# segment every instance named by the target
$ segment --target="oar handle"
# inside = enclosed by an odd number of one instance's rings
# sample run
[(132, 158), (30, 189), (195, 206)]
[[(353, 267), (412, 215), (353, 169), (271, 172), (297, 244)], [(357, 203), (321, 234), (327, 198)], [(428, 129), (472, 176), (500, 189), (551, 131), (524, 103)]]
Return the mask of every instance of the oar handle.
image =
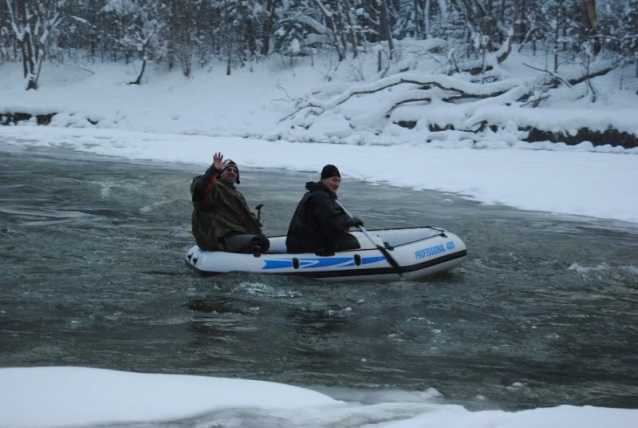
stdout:
[(257, 219), (258, 223), (260, 221), (261, 211), (261, 210), (264, 205), (263, 203), (256, 206), (257, 214)]

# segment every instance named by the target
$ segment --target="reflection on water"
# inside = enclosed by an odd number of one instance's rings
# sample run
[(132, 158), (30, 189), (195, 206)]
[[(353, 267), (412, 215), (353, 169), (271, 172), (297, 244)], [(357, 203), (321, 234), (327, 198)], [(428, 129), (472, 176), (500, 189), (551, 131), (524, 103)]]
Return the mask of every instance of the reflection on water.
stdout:
[[(184, 267), (183, 256), (192, 244), (188, 184), (199, 166), (132, 163), (69, 152), (9, 147), (0, 145), (0, 244), (2, 277), (0, 291), (1, 366), (78, 365), (148, 372), (185, 373), (269, 380), (323, 389), (334, 394), (394, 390), (416, 393), (436, 389), (444, 400), (482, 407), (514, 409), (565, 404), (638, 407), (637, 332), (638, 232), (634, 225), (512, 210), (504, 207), (484, 206), (449, 195), (378, 186), (344, 180), (339, 197), (352, 213), (365, 219), (367, 229), (427, 225), (442, 226), (458, 234), (468, 245), (468, 259), (460, 268), (417, 282), (408, 281), (328, 284), (308, 279), (234, 274), (202, 279)], [(262, 202), (267, 235), (284, 234), (309, 174), (242, 169), (242, 189), (252, 206)]]

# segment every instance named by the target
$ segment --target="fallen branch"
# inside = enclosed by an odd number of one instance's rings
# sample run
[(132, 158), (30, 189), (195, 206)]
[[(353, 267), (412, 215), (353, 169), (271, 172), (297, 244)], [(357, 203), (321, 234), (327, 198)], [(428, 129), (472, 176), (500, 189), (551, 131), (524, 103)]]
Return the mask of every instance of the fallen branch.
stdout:
[(402, 74), (378, 80), (369, 84), (349, 89), (328, 102), (323, 102), (315, 100), (302, 100), (297, 103), (297, 108), (290, 114), (280, 120), (280, 122), (295, 116), (305, 109), (313, 109), (321, 112), (332, 109), (346, 102), (354, 97), (368, 95), (402, 85), (415, 85), (418, 90), (428, 90), (435, 87), (453, 94), (449, 97), (443, 97), (442, 101), (469, 99), (484, 99), (498, 96), (520, 85), (521, 81), (513, 80), (482, 84), (472, 83), (442, 75), (430, 75), (422, 76), (414, 74)]
[(570, 83), (561, 77), (554, 73), (548, 70), (544, 70), (530, 65), (525, 63), (523, 63), (523, 65), (532, 69), (548, 74), (553, 77), (556, 81), (562, 82), (564, 84), (568, 87), (571, 87)]

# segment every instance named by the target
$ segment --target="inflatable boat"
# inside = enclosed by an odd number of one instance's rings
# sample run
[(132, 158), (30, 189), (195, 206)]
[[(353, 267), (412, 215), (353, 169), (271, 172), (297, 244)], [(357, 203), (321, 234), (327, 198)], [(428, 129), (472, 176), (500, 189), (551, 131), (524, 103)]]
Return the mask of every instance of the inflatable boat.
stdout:
[(447, 230), (429, 226), (427, 227), (351, 232), (359, 241), (362, 248), (355, 250), (341, 251), (329, 256), (322, 256), (312, 253), (291, 254), (286, 252), (285, 236), (269, 237), (271, 247), (267, 253), (258, 254), (246, 254), (217, 251), (205, 251), (196, 246), (189, 249), (185, 257), (186, 266), (203, 276), (209, 276), (233, 272), (298, 276), (328, 281), (349, 280), (396, 280), (400, 278), (414, 280), (458, 266), (466, 258), (467, 252), (464, 242), (457, 236)]

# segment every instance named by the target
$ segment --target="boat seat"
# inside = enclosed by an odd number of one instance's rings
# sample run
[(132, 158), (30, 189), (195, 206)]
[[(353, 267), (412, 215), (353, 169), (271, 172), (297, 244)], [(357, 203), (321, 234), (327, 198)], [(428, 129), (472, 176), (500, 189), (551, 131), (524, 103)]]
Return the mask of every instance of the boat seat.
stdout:
[(270, 245), (269, 251), (266, 253), (271, 254), (284, 254), (287, 252), (287, 248), (285, 244), (285, 236), (281, 237), (269, 237)]
[(376, 235), (370, 235), (371, 239), (362, 234), (363, 235), (357, 236), (357, 238), (361, 247), (360, 249), (374, 249), (378, 246), (385, 248), (385, 244), (380, 236)]
[[(370, 239), (361, 233), (354, 233), (358, 241), (359, 241), (360, 249), (376, 249), (378, 245), (384, 248), (386, 248), (385, 244), (381, 237), (377, 235), (370, 234), (370, 236), (374, 242), (373, 244)], [(270, 242), (270, 246), (269, 250), (266, 254), (284, 254), (288, 251), (285, 245), (285, 237), (280, 238), (269, 238)]]

